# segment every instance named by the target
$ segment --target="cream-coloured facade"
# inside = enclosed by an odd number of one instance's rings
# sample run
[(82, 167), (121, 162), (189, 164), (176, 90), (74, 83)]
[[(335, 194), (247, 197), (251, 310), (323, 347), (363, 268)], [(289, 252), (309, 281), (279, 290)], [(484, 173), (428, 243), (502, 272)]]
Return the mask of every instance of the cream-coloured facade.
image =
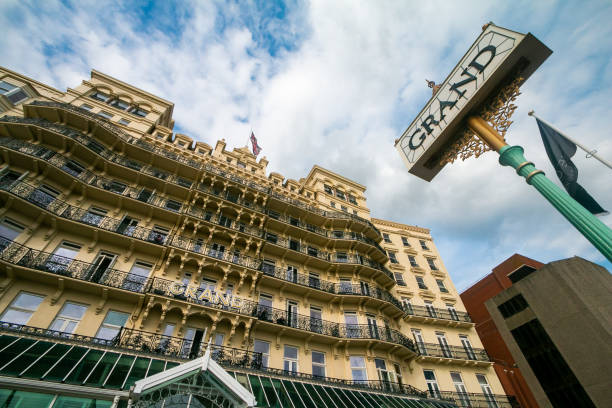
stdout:
[(0, 389), (0, 406), (3, 396), (51, 398), (49, 404), (68, 398), (96, 398), (102, 406), (126, 404), (131, 383), (201, 355), (209, 343), (215, 358), (256, 395), (259, 406), (322, 406), (345, 407), (376, 406), (510, 406), (449, 276), (427, 229), (371, 218), (365, 195), (367, 187), (315, 165), (306, 177), (296, 181), (273, 172), (268, 175), (266, 157), (257, 160), (246, 147), (228, 150), (223, 138), (213, 146), (173, 132), (172, 103), (96, 71), (80, 85), (64, 92), (0, 67), (0, 142), (2, 155), (0, 177)]

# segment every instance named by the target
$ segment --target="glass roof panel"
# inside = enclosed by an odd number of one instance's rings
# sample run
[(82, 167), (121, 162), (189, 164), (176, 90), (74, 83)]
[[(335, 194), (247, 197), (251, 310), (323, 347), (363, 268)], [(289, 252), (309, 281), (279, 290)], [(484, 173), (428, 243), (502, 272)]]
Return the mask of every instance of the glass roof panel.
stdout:
[[(327, 404), (324, 402), (312, 385), (307, 383), (303, 383), (302, 385), (304, 386), (311, 397), (315, 403), (317, 407), (326, 408), (328, 408)], [(334, 406), (330, 406), (329, 408), (331, 408)]]
[(38, 360), (34, 362), (31, 366), (27, 367), (24, 366), (25, 371), (21, 373), (21, 376), (28, 378), (34, 378), (38, 379), (42, 377), (49, 369), (52, 365), (60, 359), (69, 350), (71, 346), (63, 344), (55, 344), (47, 353)]
[(304, 387), (302, 383), (293, 381), (293, 385), (294, 385), (298, 393), (301, 397), (304, 402), (308, 407), (312, 407), (316, 406), (316, 404), (312, 398), (310, 396)]
[(279, 379), (273, 378), (270, 379), (273, 385), (281, 403), (284, 407), (293, 408), (294, 406), (289, 395)]
[(136, 381), (144, 378), (150, 363), (151, 359), (143, 357), (138, 357), (132, 367), (127, 377), (125, 382), (122, 387), (122, 389), (129, 389)]
[(4, 335), (1, 335), (0, 338), (0, 353), (2, 349), (11, 343), (16, 340), (16, 337)]
[(104, 386), (105, 388), (118, 389), (122, 386), (131, 367), (136, 357), (127, 355), (122, 355), (114, 367), (106, 380)]
[(1, 368), (0, 373), (4, 375), (14, 376), (19, 374), (24, 368), (28, 366), (44, 353), (51, 347), (51, 343), (47, 342), (40, 342), (36, 343), (26, 351), (7, 365)]
[(164, 370), (165, 365), (165, 361), (161, 360), (153, 359), (148, 369), (146, 376), (147, 377), (151, 376), (160, 372)]
[(258, 406), (267, 406), (269, 405), (266, 397), (265, 392), (260, 382), (259, 377), (255, 375), (249, 374), (248, 376), (250, 384), (251, 384), (252, 392), (256, 399)]
[(63, 380), (66, 375), (78, 362), (84, 355), (87, 351), (87, 349), (83, 347), (73, 347), (59, 360), (52, 365), (50, 370), (46, 373), (43, 374), (44, 380), (53, 381), (59, 381)]
[(271, 382), (268, 377), (260, 376), (259, 377), (262, 385), (267, 397), (270, 407), (275, 407), (282, 406)]
[(252, 393), (251, 388), (246, 374), (237, 372), (236, 371), (235, 376), (236, 380), (244, 387)]
[(400, 397), (394, 396), (387, 396), (388, 399), (392, 401), (398, 406), (402, 408), (412, 408), (412, 404), (411, 406), (407, 401), (409, 400)]
[(339, 395), (334, 388), (335, 387), (322, 386), (322, 387), (328, 394), (333, 401), (335, 401), (336, 405), (340, 408), (354, 408), (353, 404), (348, 401), (347, 400), (344, 396)]
[(322, 386), (313, 384), (313, 386), (328, 407), (334, 408), (338, 408), (338, 406), (323, 388)]
[(361, 392), (359, 393), (367, 402), (368, 406), (379, 406), (380, 404), (379, 400), (373, 398), (371, 394), (366, 392)]
[(293, 402), (296, 407), (305, 408), (312, 406), (312, 402), (308, 401), (307, 403), (304, 402), (291, 381), (283, 380), (282, 379), (282, 383), (286, 390), (289, 394)]
[(20, 338), (19, 340), (11, 344), (4, 349), (0, 354), (0, 367), (4, 366), (14, 358), (20, 354), (24, 351), (35, 342), (34, 340), (25, 338)]
[(74, 368), (68, 375), (64, 382), (71, 384), (80, 384), (85, 381), (104, 353), (104, 352), (100, 350), (90, 349), (86, 356)]
[(358, 408), (362, 408), (366, 406), (349, 390), (347, 389), (338, 389), (336, 390), (342, 393), (352, 402), (354, 406)]
[(110, 372), (110, 371), (119, 358), (119, 353), (106, 353), (99, 361), (97, 366), (93, 370), (89, 376), (84, 382), (88, 385), (97, 387), (101, 387), (104, 381)]

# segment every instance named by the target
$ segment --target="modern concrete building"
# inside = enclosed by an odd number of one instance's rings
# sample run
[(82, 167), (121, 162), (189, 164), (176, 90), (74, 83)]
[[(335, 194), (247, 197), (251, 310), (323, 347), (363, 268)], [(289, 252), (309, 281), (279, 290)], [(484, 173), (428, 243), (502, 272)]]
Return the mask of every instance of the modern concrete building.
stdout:
[(496, 267), (492, 269), (492, 273), (487, 275), (461, 293), (461, 299), (473, 322), (484, 347), (494, 364), (494, 368), (505, 392), (511, 400), (516, 400), (517, 404), (525, 408), (537, 408), (538, 405), (535, 398), (510, 352), (499, 332), (486, 307), (485, 302), (506, 289), (511, 287), (512, 283), (507, 275), (521, 268), (532, 268), (537, 269), (543, 266), (544, 264), (518, 254), (514, 254)]
[(552, 262), (538, 269), (522, 266), (507, 276), (513, 285), (486, 302), (486, 306), (502, 337), (513, 356), (540, 407), (612, 407), (612, 347), (612, 277), (606, 269), (578, 257), (568, 259)]
[(172, 103), (96, 71), (78, 86), (63, 92), (6, 69), (0, 69), (0, 144), (1, 148), (0, 209), (0, 406), (127, 406), (159, 406), (173, 394), (183, 401), (178, 406), (249, 406), (251, 392), (260, 407), (450, 407), (508, 407), (509, 403), (427, 229), (371, 218), (365, 195), (366, 187), (317, 165), (298, 181), (267, 171), (267, 159), (258, 160), (244, 147), (228, 150), (223, 138), (213, 146), (173, 132)]

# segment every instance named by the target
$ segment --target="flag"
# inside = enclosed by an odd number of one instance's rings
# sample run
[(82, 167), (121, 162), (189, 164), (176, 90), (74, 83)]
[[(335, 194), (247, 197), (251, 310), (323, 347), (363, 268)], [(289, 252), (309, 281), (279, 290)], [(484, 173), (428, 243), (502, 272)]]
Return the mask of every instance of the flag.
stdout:
[(251, 132), (250, 140), (252, 144), (252, 150), (253, 154), (257, 157), (257, 155), (261, 152), (262, 148), (258, 145), (257, 140), (253, 132)]
[(570, 196), (594, 215), (605, 215), (607, 213), (588, 193), (584, 188), (577, 183), (578, 171), (571, 159), (576, 152), (577, 146), (553, 129), (536, 118), (545, 149), (559, 179)]

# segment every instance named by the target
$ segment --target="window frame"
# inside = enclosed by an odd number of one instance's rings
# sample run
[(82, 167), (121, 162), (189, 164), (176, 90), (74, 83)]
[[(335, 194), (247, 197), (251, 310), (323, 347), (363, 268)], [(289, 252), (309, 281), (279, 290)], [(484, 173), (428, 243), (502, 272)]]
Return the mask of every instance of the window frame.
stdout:
[[(25, 325), (27, 325), (30, 320), (32, 316), (38, 309), (46, 297), (45, 295), (38, 294), (26, 291), (20, 291), (13, 299), (9, 305), (5, 308), (0, 316), (0, 321), (6, 322), (5, 319), (6, 314), (11, 310), (23, 313), (29, 313), (29, 315), (24, 323), (8, 322), (6, 323)], [(33, 309), (29, 309), (25, 307), (19, 306), (15, 306), (15, 304), (19, 299), (22, 294), (27, 295), (34, 297), (40, 298), (40, 301), (37, 306)]]

